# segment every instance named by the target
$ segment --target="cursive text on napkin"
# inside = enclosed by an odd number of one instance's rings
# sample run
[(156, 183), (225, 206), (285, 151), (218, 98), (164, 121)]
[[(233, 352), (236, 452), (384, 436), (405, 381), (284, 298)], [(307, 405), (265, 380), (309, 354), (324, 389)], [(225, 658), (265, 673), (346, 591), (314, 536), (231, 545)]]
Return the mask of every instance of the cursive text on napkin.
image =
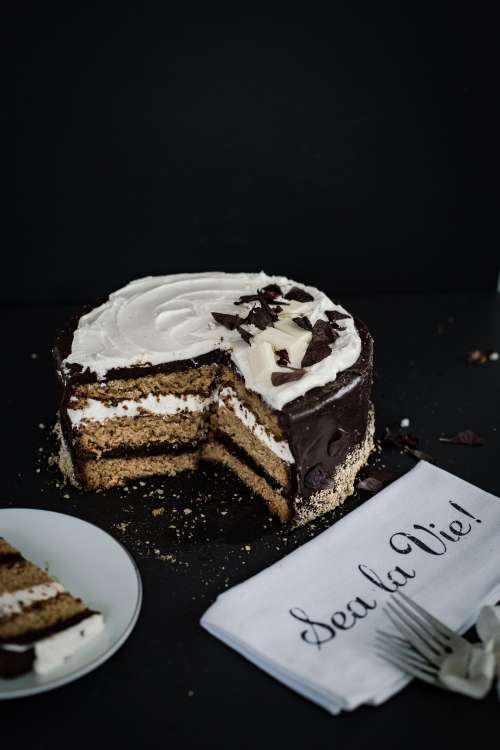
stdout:
[[(471, 520), (481, 525), (482, 521), (453, 500), (449, 500), (449, 505), (468, 519), (455, 518), (448, 523), (445, 529), (437, 529), (435, 523), (423, 524), (415, 523), (410, 531), (403, 530), (393, 533), (388, 540), (391, 549), (399, 555), (409, 555), (418, 550), (427, 555), (440, 556), (447, 553), (450, 546), (459, 542), (469, 535), (473, 528)], [(357, 595), (342, 608), (334, 611), (327, 621), (311, 618), (305, 610), (299, 607), (293, 607), (288, 611), (292, 617), (308, 626), (300, 632), (300, 637), (303, 642), (321, 649), (322, 645), (334, 639), (338, 632), (349, 630), (355, 626), (359, 620), (366, 618), (377, 606), (377, 600)], [(415, 569), (405, 569), (400, 565), (396, 565), (381, 575), (368, 565), (360, 563), (357, 567), (362, 576), (380, 589), (388, 593), (394, 593), (418, 575)]]

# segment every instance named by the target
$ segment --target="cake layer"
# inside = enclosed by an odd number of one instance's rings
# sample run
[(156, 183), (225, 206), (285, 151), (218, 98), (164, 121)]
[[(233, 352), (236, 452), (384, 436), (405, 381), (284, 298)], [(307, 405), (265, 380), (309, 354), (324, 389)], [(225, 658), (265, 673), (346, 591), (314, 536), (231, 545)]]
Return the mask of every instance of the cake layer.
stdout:
[(235, 442), (225, 433), (217, 431), (210, 435), (210, 440), (219, 443), (224, 446), (226, 450), (248, 466), (254, 472), (265, 480), (274, 489), (288, 493), (289, 487), (282, 484), (274, 477), (269, 474), (264, 466), (258, 463), (241, 447)]
[(222, 401), (215, 417), (217, 427), (216, 432), (226, 435), (269, 475), (286, 488), (290, 487), (290, 475), (289, 464), (278, 456), (266, 443), (261, 437), (257, 437), (241, 420), (232, 409), (228, 409)]
[(224, 394), (229, 388), (242, 405), (245, 408), (254, 416), (259, 425), (278, 442), (284, 441), (286, 437), (282, 429), (279, 418), (278, 413), (265, 404), (261, 397), (247, 389), (241, 377), (227, 367), (222, 365), (220, 372), (219, 383), (220, 394)]
[(10, 593), (19, 590), (23, 590), (33, 586), (50, 583), (51, 579), (47, 573), (37, 566), (25, 560), (17, 551), (0, 554), (0, 594)]
[(0, 536), (0, 561), (3, 556), (10, 554), (20, 554), (17, 549), (10, 545), (8, 541)]
[(220, 463), (227, 467), (255, 493), (259, 495), (265, 500), (271, 514), (276, 516), (284, 523), (290, 520), (292, 511), (290, 500), (284, 495), (282, 490), (272, 487), (270, 483), (231, 452), (219, 441), (212, 439), (203, 446), (201, 457), (205, 460)]
[(166, 372), (157, 372), (153, 374), (136, 377), (128, 377), (88, 383), (76, 383), (71, 394), (78, 400), (94, 399), (103, 401), (110, 400), (120, 401), (127, 400), (136, 400), (153, 395), (171, 394), (179, 396), (191, 394), (208, 395), (213, 390), (213, 383), (217, 368), (216, 364), (206, 364), (194, 369), (185, 368), (180, 371)]
[(228, 409), (235, 417), (248, 431), (253, 436), (255, 441), (262, 444), (271, 451), (282, 461), (288, 464), (294, 463), (294, 457), (286, 440), (277, 440), (272, 431), (258, 420), (258, 418), (253, 412), (238, 396), (236, 392), (233, 388), (225, 386), (219, 391), (217, 399), (217, 404), (223, 415)]
[(208, 426), (206, 416), (202, 413), (187, 414), (174, 417), (164, 418), (157, 416), (126, 417), (111, 419), (102, 423), (89, 421), (81, 424), (80, 429), (75, 439), (75, 450), (80, 457), (122, 456), (128, 453), (152, 453), (171, 443), (173, 451), (186, 444), (191, 445), (205, 438)]
[(35, 640), (38, 632), (44, 631), (60, 622), (79, 614), (86, 609), (80, 600), (76, 599), (69, 593), (63, 592), (51, 598), (36, 602), (25, 608), (19, 613), (3, 617), (0, 621), (0, 643), (11, 642), (18, 642), (29, 632), (31, 640)]
[(177, 454), (147, 455), (116, 458), (103, 458), (95, 460), (88, 460), (81, 462), (80, 470), (85, 486), (91, 489), (105, 489), (113, 487), (122, 486), (127, 482), (153, 476), (173, 476), (182, 471), (196, 469), (199, 458), (199, 449), (194, 451)]

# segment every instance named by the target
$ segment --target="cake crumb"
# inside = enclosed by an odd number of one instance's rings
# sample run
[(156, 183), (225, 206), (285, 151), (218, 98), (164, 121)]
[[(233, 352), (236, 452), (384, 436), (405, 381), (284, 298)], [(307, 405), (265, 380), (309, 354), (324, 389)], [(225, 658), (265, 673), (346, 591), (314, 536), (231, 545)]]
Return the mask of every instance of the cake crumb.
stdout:
[(403, 428), (408, 428), (410, 425), (410, 419), (408, 418), (402, 418), (400, 422), (400, 427)]
[(152, 515), (155, 517), (163, 515), (165, 511), (165, 509), (162, 505), (161, 507), (155, 508), (152, 511)]
[(192, 510), (189, 508), (185, 508), (183, 511), (185, 515), (188, 515), (192, 513)]

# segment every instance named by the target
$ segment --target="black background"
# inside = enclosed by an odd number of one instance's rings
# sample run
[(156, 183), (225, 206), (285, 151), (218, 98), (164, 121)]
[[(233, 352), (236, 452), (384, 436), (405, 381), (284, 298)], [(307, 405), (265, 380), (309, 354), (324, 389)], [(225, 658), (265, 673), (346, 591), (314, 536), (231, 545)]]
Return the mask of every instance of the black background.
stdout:
[[(0, 506), (46, 508), (88, 519), (115, 535), (136, 556), (144, 586), (144, 607), (131, 638), (105, 665), (73, 684), (41, 696), (0, 704), (0, 743), (30, 748), (147, 747), (305, 747), (390, 748), (453, 747), (493, 738), (499, 720), (496, 696), (479, 703), (414, 683), (377, 710), (367, 707), (335, 718), (280, 685), (199, 628), (199, 618), (220, 592), (275, 562), (336, 520), (336, 512), (292, 534), (267, 522), (258, 499), (222, 472), (202, 471), (195, 479), (156, 480), (145, 489), (84, 495), (61, 485), (55, 468), (48, 465), (57, 395), (50, 354), (55, 330), (77, 307), (142, 274), (211, 269), (266, 270), (318, 285), (364, 320), (375, 337), (376, 369), (374, 387), (378, 441), (386, 426), (408, 416), (423, 448), (448, 470), (499, 496), (498, 362), (475, 368), (464, 364), (467, 350), (500, 348), (499, 302), (494, 292), (498, 268), (495, 152), (498, 88), (495, 23), (478, 7), (457, 3), (329, 3), (328, 11), (303, 3), (302, 8), (243, 12), (242, 6), (137, 4), (137, 8), (22, 2), (5, 9), (1, 44), (17, 104), (11, 108), (7, 87), (1, 104), (13, 134), (4, 141), (5, 155), (16, 157), (16, 180), (7, 185), (6, 198), (16, 197), (13, 211), (4, 210), (0, 321), (6, 353), (0, 373), (5, 429), (0, 431), (3, 487)], [(482, 449), (441, 444), (437, 436), (468, 428), (478, 431), (486, 440)], [(372, 457), (365, 473), (382, 464), (404, 473), (415, 461), (386, 447)], [(187, 507), (194, 509), (188, 520), (179, 540), (168, 531)], [(151, 512), (161, 502), (147, 493), (164, 486), (166, 514), (157, 520)], [(346, 512), (368, 498), (358, 491), (343, 507)], [(145, 539), (176, 560), (163, 560), (145, 547)], [(116, 523), (131, 522), (130, 532), (122, 535)], [(207, 525), (201, 524), (200, 502), (204, 503)]]
[(4, 302), (88, 302), (139, 275), (197, 270), (265, 270), (298, 278), (343, 293), (355, 292), (495, 288), (498, 260), (498, 236), (494, 220), (496, 184), (493, 145), (496, 139), (498, 83), (493, 19), (464, 3), (333, 2), (320, 8), (309, 4), (246, 12), (238, 2), (230, 6), (163, 3), (85, 7), (13, 2), (3, 25), (4, 46), (16, 86), (15, 131), (17, 175), (15, 224), (6, 261), (16, 276), (4, 275), (1, 291)]

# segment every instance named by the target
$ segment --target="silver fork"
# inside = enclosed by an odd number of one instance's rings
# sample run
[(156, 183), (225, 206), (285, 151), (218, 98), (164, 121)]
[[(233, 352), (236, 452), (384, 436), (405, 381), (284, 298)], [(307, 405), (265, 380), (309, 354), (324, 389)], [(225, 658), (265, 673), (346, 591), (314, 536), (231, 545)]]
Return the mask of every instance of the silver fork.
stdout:
[(466, 639), (453, 631), (402, 592), (397, 592), (385, 606), (383, 610), (401, 636), (377, 630), (376, 651), (382, 658), (411, 675), (431, 684), (442, 687), (450, 687), (442, 683), (439, 676), (442, 665), (452, 655), (465, 658), (474, 647)]

